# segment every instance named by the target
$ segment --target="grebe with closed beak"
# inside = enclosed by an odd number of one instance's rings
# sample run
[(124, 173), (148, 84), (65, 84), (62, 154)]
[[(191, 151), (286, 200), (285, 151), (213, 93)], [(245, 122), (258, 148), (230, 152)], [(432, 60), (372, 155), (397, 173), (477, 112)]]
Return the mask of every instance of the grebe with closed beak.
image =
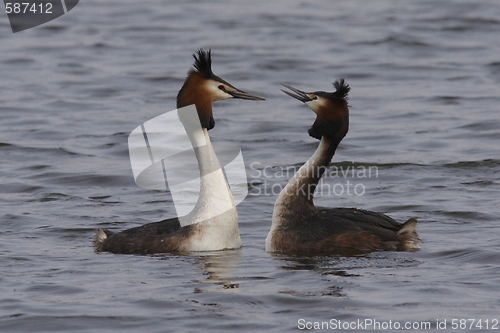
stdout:
[[(195, 251), (214, 251), (240, 248), (242, 244), (239, 233), (238, 224), (238, 217), (234, 200), (225, 176), (212, 146), (208, 132), (215, 124), (211, 105), (214, 101), (235, 98), (250, 100), (263, 100), (263, 98), (241, 91), (213, 73), (211, 67), (211, 51), (206, 52), (201, 49), (193, 55), (195, 62), (177, 96), (177, 109), (194, 104), (200, 120), (201, 128), (193, 133), (187, 133), (193, 146), (203, 148), (194, 150), (200, 171), (200, 192), (198, 200), (192, 211), (183, 218), (188, 219), (191, 223), (181, 227), (179, 218), (173, 218), (133, 228), (117, 233), (113, 233), (108, 230), (99, 228), (94, 240), (94, 247), (97, 252), (106, 252), (130, 254), (179, 253)], [(230, 207), (223, 214), (210, 214), (219, 206)]]
[(279, 195), (274, 206), (271, 229), (266, 240), (266, 251), (286, 253), (335, 253), (383, 250), (396, 250), (409, 251), (418, 249), (420, 241), (416, 232), (417, 220), (412, 218), (402, 224), (383, 214), (355, 208), (326, 208), (316, 207), (313, 202), (313, 193), (323, 174), (326, 170), (339, 144), (348, 132), (349, 114), (347, 99), (350, 88), (342, 78), (334, 83), (335, 92), (327, 92), (319, 91), (307, 93), (284, 84), (291, 92), (283, 90), (286, 94), (308, 105), (316, 115), (316, 119), (309, 131), (309, 135), (320, 141), (318, 148), (308, 161), (300, 168)]

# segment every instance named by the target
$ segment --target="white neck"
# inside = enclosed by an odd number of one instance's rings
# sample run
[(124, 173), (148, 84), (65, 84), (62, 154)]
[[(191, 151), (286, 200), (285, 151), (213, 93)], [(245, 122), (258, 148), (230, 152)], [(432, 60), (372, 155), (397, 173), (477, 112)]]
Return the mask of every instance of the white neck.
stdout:
[(190, 138), (195, 151), (200, 171), (200, 194), (194, 209), (187, 215), (178, 219), (187, 219), (189, 225), (193, 223), (196, 231), (193, 237), (187, 243), (187, 251), (211, 251), (220, 250), (228, 248), (237, 248), (241, 247), (241, 242), (238, 227), (238, 217), (232, 194), (223, 171), (211, 143), (207, 129), (203, 128), (190, 133)]
[(296, 173), (281, 192), (276, 201), (275, 207), (283, 205), (290, 206), (299, 203), (302, 205), (308, 203), (312, 204), (314, 191), (318, 183), (329, 164), (333, 156), (335, 149), (329, 141), (322, 139), (320, 142), (318, 147), (312, 156), (308, 160)]
[(302, 167), (298, 170), (278, 196), (274, 206), (271, 229), (266, 240), (266, 251), (273, 251), (271, 244), (271, 240), (274, 230), (298, 213), (307, 210), (314, 210), (313, 195), (318, 183), (329, 164), (334, 154), (338, 144), (335, 144), (324, 138), (322, 138), (315, 152)]

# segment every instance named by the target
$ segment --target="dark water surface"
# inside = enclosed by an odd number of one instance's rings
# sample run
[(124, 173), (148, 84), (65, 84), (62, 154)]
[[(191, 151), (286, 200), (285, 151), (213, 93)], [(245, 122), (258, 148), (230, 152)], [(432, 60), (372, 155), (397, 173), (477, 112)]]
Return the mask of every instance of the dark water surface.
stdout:
[[(447, 320), (447, 330), (452, 332), (452, 319), (474, 319), (483, 323), (460, 331), (495, 331), (494, 322), (500, 320), (500, 3), (496, 1), (233, 1), (82, 1), (65, 16), (39, 27), (13, 34), (3, 13), (0, 20), (0, 332), (284, 332), (298, 330), (300, 322), (373, 320), (419, 324)], [(130, 256), (94, 253), (90, 243), (97, 226), (119, 230), (174, 216), (172, 200), (165, 192), (144, 190), (134, 185), (126, 138), (141, 123), (175, 108), (175, 97), (192, 63), (191, 54), (200, 47), (213, 49), (214, 72), (240, 88), (266, 97), (265, 103), (233, 100), (215, 103), (216, 128), (211, 132), (213, 140), (231, 141), (242, 147), (251, 187), (248, 198), (239, 207), (242, 250), (192, 255)], [(315, 117), (308, 108), (280, 92), (280, 82), (306, 90), (332, 90), (331, 82), (343, 76), (351, 86), (351, 126), (334, 159), (326, 184), (338, 191), (317, 196), (318, 205), (356, 207), (385, 212), (401, 221), (417, 216), (423, 249), (414, 253), (383, 252), (351, 257), (294, 257), (268, 254), (263, 249), (277, 192), (318, 145), (306, 132)], [(357, 187), (358, 193), (347, 193), (348, 182)], [(389, 331), (369, 325), (364, 331)], [(357, 174), (362, 170), (373, 170), (372, 174)], [(345, 176), (334, 171), (353, 171)]]

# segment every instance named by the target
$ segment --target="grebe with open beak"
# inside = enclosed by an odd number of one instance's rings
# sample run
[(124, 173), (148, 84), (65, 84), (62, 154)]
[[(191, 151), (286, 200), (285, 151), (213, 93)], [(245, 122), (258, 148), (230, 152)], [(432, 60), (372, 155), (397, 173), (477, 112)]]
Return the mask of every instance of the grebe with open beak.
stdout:
[(350, 88), (342, 78), (334, 83), (335, 92), (327, 92), (319, 91), (307, 93), (284, 84), (291, 92), (283, 90), (286, 94), (308, 105), (316, 115), (316, 119), (309, 131), (309, 135), (320, 141), (318, 148), (308, 161), (301, 167), (281, 192), (275, 203), (271, 229), (266, 240), (266, 251), (285, 253), (335, 253), (383, 250), (394, 250), (409, 251), (418, 249), (420, 241), (416, 232), (417, 220), (412, 218), (402, 224), (384, 214), (355, 208), (326, 208), (316, 207), (313, 202), (313, 193), (323, 174), (326, 170), (339, 144), (348, 132), (349, 120), (349, 112), (347, 98)]
[[(234, 200), (225, 176), (212, 146), (208, 132), (215, 124), (211, 105), (214, 101), (232, 98), (251, 100), (263, 100), (263, 98), (247, 93), (238, 89), (213, 73), (211, 67), (211, 51), (206, 52), (201, 49), (194, 56), (195, 62), (177, 96), (177, 109), (195, 104), (200, 121), (201, 127), (196, 133), (187, 133), (193, 147), (203, 147), (203, 149), (194, 149), (200, 172), (200, 192), (198, 200), (193, 210), (183, 218), (191, 220), (192, 224), (181, 226), (178, 218), (173, 218), (129, 229), (118, 233), (114, 233), (108, 230), (99, 228), (94, 240), (94, 247), (97, 252), (106, 252), (130, 254), (179, 253), (195, 251), (213, 251), (240, 248), (242, 244), (239, 233), (238, 224), (238, 217)], [(231, 208), (220, 214), (210, 214), (220, 205)]]

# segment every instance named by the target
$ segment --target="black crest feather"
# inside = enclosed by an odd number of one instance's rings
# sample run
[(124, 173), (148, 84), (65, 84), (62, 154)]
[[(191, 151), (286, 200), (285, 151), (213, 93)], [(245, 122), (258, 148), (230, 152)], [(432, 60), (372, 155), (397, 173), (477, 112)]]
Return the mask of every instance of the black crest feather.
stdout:
[(348, 94), (350, 91), (350, 86), (344, 81), (346, 80), (342, 78), (338, 80), (337, 80), (333, 83), (334, 87), (336, 90), (333, 94), (337, 97), (341, 98), (346, 99), (348, 98)]
[(211, 59), (211, 50), (205, 51), (204, 50), (200, 48), (194, 55), (193, 53), (193, 57), (195, 60), (193, 66), (198, 73), (199, 73), (206, 78), (213, 76), (213, 73), (211, 67), (212, 62)]

